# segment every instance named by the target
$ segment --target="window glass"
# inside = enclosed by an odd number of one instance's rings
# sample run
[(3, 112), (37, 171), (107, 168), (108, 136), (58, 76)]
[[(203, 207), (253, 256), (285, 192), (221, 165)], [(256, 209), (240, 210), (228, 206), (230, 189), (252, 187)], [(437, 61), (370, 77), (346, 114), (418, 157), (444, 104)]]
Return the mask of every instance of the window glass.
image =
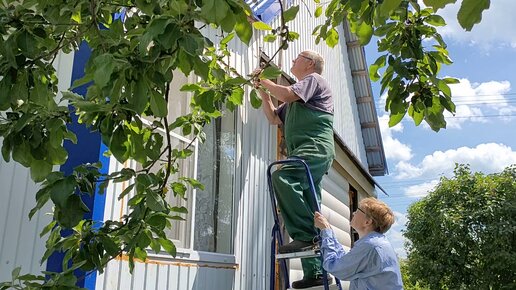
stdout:
[(233, 252), (233, 202), (235, 178), (236, 142), (235, 129), (235, 113), (226, 112), (225, 116), (214, 120), (204, 128), (207, 137), (204, 143), (198, 145), (197, 179), (205, 186), (205, 190), (197, 190), (196, 197), (194, 250), (222, 253), (229, 254)]

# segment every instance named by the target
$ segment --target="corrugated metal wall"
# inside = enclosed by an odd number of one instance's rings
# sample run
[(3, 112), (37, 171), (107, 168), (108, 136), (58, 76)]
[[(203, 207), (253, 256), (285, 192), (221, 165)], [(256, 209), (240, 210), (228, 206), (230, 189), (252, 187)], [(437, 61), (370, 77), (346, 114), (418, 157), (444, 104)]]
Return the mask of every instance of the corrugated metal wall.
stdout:
[[(240, 290), (255, 289), (267, 289), (269, 280), (269, 253), (272, 218), (265, 177), (267, 165), (276, 158), (276, 127), (269, 126), (260, 110), (253, 109), (247, 101), (239, 111), (237, 138), (238, 155), (236, 176), (235, 219), (236, 223), (234, 261), (205, 262), (202, 253), (191, 253), (190, 258), (175, 261), (163, 255), (152, 255), (147, 263), (137, 263), (133, 276), (129, 274), (127, 261), (120, 259), (109, 264), (105, 273), (97, 277), (96, 289), (236, 289)], [(43, 253), (43, 241), (38, 238), (40, 230), (49, 220), (48, 216), (39, 215), (29, 224), (26, 217), (34, 201), (35, 188), (24, 168), (0, 161), (0, 180), (2, 197), (8, 202), (0, 204), (0, 243), (0, 278), (7, 278), (14, 265), (23, 264), (26, 271), (37, 272), (38, 266), (37, 260)], [(311, 30), (323, 20), (313, 18), (315, 7), (312, 2), (304, 4), (299, 1), (292, 1), (301, 7), (296, 23), (290, 23), (291, 29), (299, 33), (301, 37), (287, 51), (283, 51), (275, 61), (287, 71), (299, 52), (308, 49), (319, 51), (327, 61), (324, 75), (332, 86), (335, 98), (335, 130), (362, 162), (366, 162), (356, 104), (350, 96), (354, 95), (346, 48), (343, 44), (331, 49), (324, 44), (315, 45)], [(346, 192), (342, 180), (335, 185), (336, 178), (324, 180), (323, 212), (339, 225), (339, 235), (348, 246), (349, 232)], [(260, 31), (255, 36), (250, 47), (235, 42), (231, 43), (234, 53), (229, 61), (244, 76), (256, 68), (261, 49), (271, 57), (278, 44), (259, 43)], [(128, 211), (116, 197), (125, 184), (119, 184), (108, 189), (105, 210), (105, 219), (116, 219)], [(71, 76), (71, 59), (60, 69), (61, 81), (64, 75)], [(121, 165), (112, 161), (110, 168), (117, 170)]]
[[(253, 109), (247, 99), (239, 111), (237, 135), (238, 154), (236, 175), (235, 217), (236, 229), (235, 236), (234, 263), (206, 263), (199, 257), (199, 262), (192, 256), (183, 260), (175, 260), (163, 257), (158, 261), (151, 260), (147, 264), (137, 263), (133, 277), (129, 276), (127, 262), (122, 260), (110, 263), (105, 274), (97, 278), (97, 289), (231, 289), (242, 290), (267, 289), (269, 284), (270, 235), (273, 221), (266, 184), (266, 169), (268, 164), (276, 158), (276, 127), (268, 124), (260, 110)], [(345, 42), (331, 50), (325, 44), (315, 45), (312, 30), (322, 19), (316, 19), (309, 15), (316, 10), (312, 4), (308, 3), (310, 11), (299, 1), (293, 1), (301, 7), (297, 20), (290, 24), (292, 30), (300, 33), (300, 39), (287, 50), (282, 52), (274, 61), (288, 72), (292, 61), (298, 53), (306, 49), (318, 50), (326, 60), (326, 71), (324, 75), (330, 82), (335, 96), (335, 129), (357, 156), (363, 157), (365, 163), (365, 155), (357, 112), (356, 104), (351, 97), (354, 93)], [(345, 245), (350, 245), (349, 226), (349, 215), (346, 182), (341, 175), (331, 178), (325, 178), (324, 184), (323, 211), (337, 226), (338, 235)], [(261, 50), (271, 57), (279, 44), (260, 43), (263, 32), (256, 32), (249, 48), (235, 40), (228, 45), (234, 52), (228, 61), (242, 76), (251, 73), (257, 66)], [(124, 189), (119, 188), (108, 194), (108, 202), (106, 206), (106, 219), (121, 211), (120, 205), (116, 205), (116, 193)], [(205, 34), (214, 40), (216, 32), (212, 31)], [(273, 28), (279, 23), (272, 23)]]
[(38, 273), (46, 268), (45, 264), (39, 266), (39, 261), (45, 250), (44, 241), (40, 239), (39, 234), (43, 228), (50, 222), (51, 218), (43, 213), (51, 211), (49, 205), (44, 208), (29, 221), (28, 216), (29, 211), (35, 206), (35, 194), (39, 188), (31, 181), (29, 170), (19, 164), (13, 162), (7, 163), (0, 157), (0, 196), (2, 200), (0, 204), (0, 281), (11, 280), (11, 270), (18, 266), (22, 266), (22, 273)]
[[(18, 266), (22, 267), (21, 272), (39, 274), (41, 270), (45, 270), (46, 264), (40, 265), (39, 261), (45, 250), (44, 240), (39, 237), (39, 233), (51, 220), (51, 216), (45, 214), (51, 212), (51, 208), (49, 204), (43, 208), (29, 221), (28, 216), (29, 212), (36, 204), (35, 195), (39, 187), (31, 180), (29, 170), (21, 165), (12, 161), (7, 163), (0, 157), (0, 197), (2, 201), (0, 205), (0, 281), (11, 280), (11, 270)], [(60, 91), (69, 88), (73, 58), (73, 54), (66, 55), (60, 54), (56, 59), (55, 64), (60, 82), (58, 86)]]
[[(314, 13), (316, 8), (314, 1), (303, 1), (295, 0), (292, 5), (299, 5), (300, 9), (295, 21), (288, 23), (290, 30), (299, 33), (299, 39), (290, 45), (288, 50), (283, 51), (283, 55), (280, 57), (281, 63), (275, 62), (282, 66), (285, 71), (289, 72), (292, 62), (302, 50), (314, 50), (320, 53), (325, 60), (325, 67), (323, 75), (331, 86), (334, 97), (335, 114), (334, 115), (334, 130), (341, 138), (363, 164), (367, 169), (367, 162), (366, 153), (362, 136), (360, 123), (351, 72), (343, 27), (338, 28), (340, 39), (340, 43), (333, 48), (328, 47), (322, 40), (318, 45), (315, 42), (315, 38), (312, 34), (314, 27), (324, 23), (324, 16), (315, 19)], [(273, 55), (275, 47), (269, 47), (265, 46), (265, 50), (269, 56)], [(275, 27), (280, 25), (278, 20), (270, 26)]]

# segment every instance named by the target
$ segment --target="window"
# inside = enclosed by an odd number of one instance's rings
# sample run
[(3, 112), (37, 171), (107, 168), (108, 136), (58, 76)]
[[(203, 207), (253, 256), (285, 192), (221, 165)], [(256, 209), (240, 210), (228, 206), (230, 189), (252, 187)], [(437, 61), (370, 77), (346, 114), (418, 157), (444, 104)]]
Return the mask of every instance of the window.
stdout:
[[(350, 212), (350, 216), (349, 220), (351, 221), (353, 213), (358, 209), (358, 193), (356, 189), (350, 185), (349, 186), (349, 195), (350, 207), (349, 205)], [(358, 232), (353, 228), (351, 228), (351, 245), (353, 245), (359, 238)]]
[[(189, 147), (196, 153), (184, 160), (179, 160), (180, 174), (171, 176), (171, 183), (179, 176), (195, 177), (205, 186), (205, 190), (188, 190), (186, 200), (169, 194), (168, 201), (172, 206), (185, 206), (189, 212), (185, 221), (172, 221), (172, 227), (167, 233), (177, 247), (182, 249), (229, 254), (233, 254), (234, 207), (236, 156), (236, 113), (227, 111), (223, 115), (205, 126), (206, 139), (205, 143), (195, 142)], [(179, 90), (186, 82), (192, 82), (191, 78), (184, 77), (181, 73), (174, 73), (174, 81), (170, 84), (169, 103), (169, 121), (173, 122), (177, 117), (188, 113), (191, 96), (187, 93)], [(179, 128), (170, 133), (173, 149), (182, 150), (192, 141), (193, 135), (187, 136), (181, 136)], [(149, 125), (153, 120), (147, 120)]]
[(197, 179), (205, 186), (205, 190), (197, 190), (196, 198), (194, 250), (222, 253), (229, 254), (233, 253), (233, 208), (235, 176), (236, 142), (235, 128), (236, 122), (236, 114), (228, 112), (225, 116), (214, 120), (204, 128), (207, 138), (205, 142), (199, 145), (197, 167)]
[[(171, 203), (187, 207), (189, 211), (186, 221), (173, 221), (170, 237), (176, 241), (176, 247), (201, 251), (229, 254), (233, 253), (233, 211), (236, 146), (236, 114), (229, 112), (224, 112), (224, 116), (216, 119), (205, 126), (206, 139), (204, 143), (196, 142), (193, 148), (197, 153), (180, 163), (180, 175), (197, 178), (205, 186), (204, 190), (190, 190), (187, 194), (187, 200), (177, 199), (172, 198)], [(185, 78), (175, 77), (170, 90), (170, 99), (174, 96), (176, 100), (169, 102), (169, 118), (172, 123), (176, 118), (189, 112), (190, 96), (184, 92), (180, 92), (179, 88), (189, 80)], [(193, 136), (183, 137), (174, 133), (170, 133), (176, 139), (175, 144), (177, 149), (181, 149), (187, 146)]]

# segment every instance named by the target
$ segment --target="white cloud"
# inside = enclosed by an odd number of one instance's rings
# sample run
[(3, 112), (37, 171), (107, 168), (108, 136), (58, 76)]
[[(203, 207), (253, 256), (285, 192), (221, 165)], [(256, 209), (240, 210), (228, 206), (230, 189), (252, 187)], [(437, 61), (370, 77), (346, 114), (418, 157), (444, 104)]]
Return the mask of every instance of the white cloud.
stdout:
[[(453, 100), (456, 105), (456, 113), (454, 117), (450, 113), (445, 112), (447, 124), (447, 128), (451, 128), (460, 129), (462, 123), (469, 122), (486, 123), (490, 119), (483, 117), (487, 115), (510, 115), (516, 111), (516, 106), (512, 105), (504, 94), (508, 93), (511, 89), (511, 85), (509, 81), (492, 81), (481, 83), (473, 83), (466, 79), (459, 79), (460, 83), (449, 85), (452, 92)], [(503, 119), (498, 118), (497, 120), (508, 121), (512, 118), (508, 116)]]
[(510, 147), (503, 144), (491, 143), (477, 145), (476, 148), (462, 147), (445, 151), (437, 151), (430, 155), (425, 156), (419, 164), (415, 165), (405, 162), (401, 162), (395, 167), (398, 172), (394, 175), (396, 179), (426, 178), (436, 178), (441, 175), (451, 176), (456, 163), (470, 164), (471, 170), (487, 173), (499, 172), (509, 165), (516, 164), (516, 152)]
[(516, 27), (516, 18), (513, 13), (516, 11), (516, 1), (512, 0), (497, 0), (490, 2), (490, 8), (482, 13), (482, 21), (474, 26), (471, 32), (466, 32), (458, 23), (457, 18), (457, 14), (460, 4), (464, 1), (457, 1), (457, 3), (449, 5), (437, 12), (446, 20), (447, 25), (439, 29), (440, 33), (457, 41), (470, 43), (472, 45), (477, 45), (485, 49), (489, 49), (495, 44), (501, 47), (508, 46), (516, 48), (516, 30), (512, 28)]
[(403, 126), (401, 122), (395, 126), (390, 129), (388, 125), (389, 117), (388, 115), (384, 115), (379, 117), (379, 121), (382, 138), (383, 145), (385, 150), (386, 158), (390, 160), (397, 161), (408, 161), (413, 157), (411, 148), (407, 145), (402, 143), (397, 139), (392, 136), (392, 132), (403, 132)]
[(415, 185), (409, 186), (408, 187), (404, 189), (404, 192), (405, 196), (412, 198), (419, 198), (423, 197), (427, 195), (429, 191), (432, 191), (439, 182), (439, 181), (440, 180), (436, 179), (431, 181)]
[(387, 238), (390, 242), (398, 256), (402, 258), (406, 258), (407, 254), (404, 248), (404, 244), (406, 240), (401, 231), (404, 229), (408, 220), (406, 214), (401, 213), (394, 210), (395, 217), (396, 219), (394, 224), (392, 225), (390, 230), (386, 234)]

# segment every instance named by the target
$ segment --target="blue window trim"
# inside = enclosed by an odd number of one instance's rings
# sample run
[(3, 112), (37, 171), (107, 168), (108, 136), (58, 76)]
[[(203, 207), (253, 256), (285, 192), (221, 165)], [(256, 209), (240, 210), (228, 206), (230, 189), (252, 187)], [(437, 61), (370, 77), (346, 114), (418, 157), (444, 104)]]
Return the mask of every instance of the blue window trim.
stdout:
[[(109, 168), (110, 158), (103, 154), (109, 148), (101, 141), (101, 136), (99, 132), (90, 132), (88, 128), (78, 124), (78, 119), (76, 115), (72, 114), (72, 123), (68, 124), (68, 129), (76, 134), (78, 142), (74, 144), (67, 140), (64, 144), (64, 148), (67, 150), (69, 155), (67, 161), (59, 168), (65, 175), (69, 175), (73, 173), (73, 168), (81, 164), (101, 162), (102, 166), (99, 171), (103, 174), (108, 174)], [(84, 202), (91, 211), (83, 216), (86, 219), (92, 219), (95, 227), (99, 228), (104, 221), (104, 213), (106, 200), (106, 196), (105, 192), (100, 192), (98, 186), (93, 197), (86, 195), (81, 196)], [(75, 51), (72, 70), (71, 85), (74, 81), (83, 77), (86, 64), (91, 55), (91, 51), (86, 42), (82, 42), (78, 51)], [(91, 290), (95, 289), (97, 275), (96, 271), (88, 273), (77, 269), (74, 273), (78, 279), (77, 286)], [(62, 263), (65, 253), (55, 252), (48, 259), (46, 267), (46, 271), (58, 272), (62, 271)], [(87, 91), (88, 84), (73, 89), (73, 92), (85, 96)], [(114, 15), (114, 19), (123, 19), (125, 12), (125, 8), (122, 12)], [(63, 237), (71, 232), (62, 232)]]
[[(281, 10), (279, 2), (283, 0), (246, 0), (246, 2), (251, 8), (255, 17), (263, 22), (267, 23), (271, 23), (279, 14)], [(292, 1), (287, 1), (287, 7)]]

